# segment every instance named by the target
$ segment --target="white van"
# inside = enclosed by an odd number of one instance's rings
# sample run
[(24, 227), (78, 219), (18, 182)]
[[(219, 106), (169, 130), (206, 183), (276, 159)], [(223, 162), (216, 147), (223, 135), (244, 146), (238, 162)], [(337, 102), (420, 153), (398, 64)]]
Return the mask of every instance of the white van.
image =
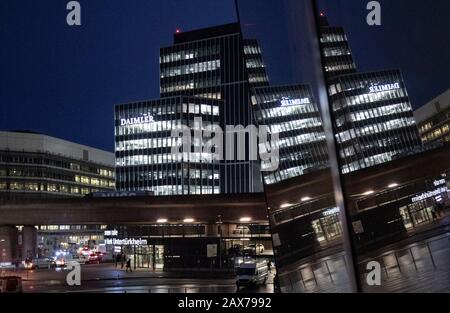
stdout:
[(260, 260), (256, 261), (252, 260), (250, 261), (245, 261), (240, 264), (236, 269), (236, 273), (237, 277), (236, 280), (236, 284), (238, 287), (259, 284), (257, 283), (265, 284), (267, 280), (269, 272), (268, 267), (268, 260)]

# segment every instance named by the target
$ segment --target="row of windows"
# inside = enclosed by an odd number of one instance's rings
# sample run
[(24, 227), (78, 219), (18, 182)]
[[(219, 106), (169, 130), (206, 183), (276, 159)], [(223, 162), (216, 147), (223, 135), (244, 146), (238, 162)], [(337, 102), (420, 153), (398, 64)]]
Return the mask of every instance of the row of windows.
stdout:
[(306, 119), (299, 119), (291, 121), (287, 121), (283, 123), (279, 124), (274, 124), (270, 125), (270, 132), (273, 133), (278, 133), (287, 132), (295, 130), (305, 129), (317, 127), (321, 127), (322, 126), (322, 122), (320, 118), (308, 118)]
[(347, 38), (345, 34), (341, 33), (322, 33), (320, 40), (321, 43), (341, 42), (346, 42), (347, 40)]
[(400, 153), (400, 151), (397, 151), (393, 152), (388, 152), (381, 154), (372, 156), (347, 164), (345, 164), (342, 168), (342, 173), (346, 174), (347, 173), (355, 171), (387, 162), (392, 161), (392, 157)]
[(364, 127), (347, 130), (336, 135), (339, 143), (343, 143), (361, 136), (380, 133), (399, 129), (401, 128), (415, 125), (415, 121), (414, 118), (399, 118), (401, 119), (396, 119), (388, 121), (381, 123), (372, 124)]
[(427, 134), (422, 136), (422, 139), (424, 143), (425, 143), (437, 140), (443, 137), (444, 141), (450, 141), (450, 136), (446, 136), (450, 134), (450, 124), (445, 124), (431, 132), (430, 132)]
[(324, 168), (325, 165), (319, 165), (316, 163), (309, 163), (311, 164), (302, 165), (291, 168), (284, 170), (278, 171), (270, 174), (264, 177), (265, 183), (268, 184), (274, 184), (279, 182), (285, 180), (303, 175), (308, 171), (310, 171), (314, 169), (320, 169)]
[(430, 130), (439, 125), (450, 120), (450, 110), (447, 112), (441, 112), (437, 115), (433, 117), (433, 120), (421, 125), (419, 129), (419, 130), (421, 134), (425, 133)]
[(117, 117), (120, 121), (123, 117), (124, 119), (147, 115), (152, 116), (154, 120), (158, 120), (158, 116), (165, 115), (173, 115), (177, 113), (192, 113), (219, 116), (219, 106), (210, 104), (184, 103), (181, 105), (177, 103), (175, 104), (159, 105), (151, 106), (144, 108), (139, 109), (123, 110), (118, 112)]
[(325, 57), (336, 56), (347, 55), (351, 55), (351, 52), (349, 48), (341, 46), (336, 46), (338, 47), (331, 47), (325, 48), (323, 49), (323, 53)]
[(355, 70), (355, 68), (356, 68), (354, 63), (341, 63), (341, 64), (325, 65), (325, 71), (328, 72), (335, 72), (344, 71)]
[(196, 58), (208, 56), (215, 55), (219, 53), (220, 49), (219, 45), (209, 45), (200, 48), (194, 49), (189, 49), (182, 51), (175, 52), (166, 54), (162, 54), (160, 57), (160, 63), (168, 63), (175, 62), (183, 60), (191, 60)]
[(268, 77), (266, 75), (260, 74), (249, 74), (249, 83), (263, 83), (268, 82)]
[(174, 67), (165, 68), (161, 69), (161, 78), (169, 77), (173, 77), (182, 75), (198, 73), (220, 69), (220, 60), (215, 60), (211, 61), (208, 61), (197, 63), (185, 65)]
[(399, 98), (403, 98), (407, 96), (406, 92), (402, 89), (396, 89), (398, 90), (393, 90), (376, 93), (363, 94), (354, 96), (350, 96), (346, 97), (344, 101), (340, 101), (338, 100), (333, 102), (333, 109), (336, 110), (342, 109), (342, 107), (349, 106), (355, 106), (363, 104), (367, 104), (384, 101), (395, 100)]
[(176, 81), (169, 83), (165, 83), (161, 85), (160, 92), (162, 93), (166, 93), (182, 91), (217, 86), (221, 84), (221, 79), (219, 75), (216, 75), (211, 77), (199, 79), (194, 80), (194, 79), (183, 81)]
[(380, 148), (391, 147), (395, 145), (399, 145), (402, 143), (401, 142), (400, 138), (394, 138), (385, 138), (379, 139), (364, 143), (365, 144), (356, 144), (349, 147), (345, 148), (340, 151), (341, 156), (345, 158), (346, 157), (351, 157), (357, 154), (358, 153), (363, 153), (371, 149), (376, 149)]
[[(103, 230), (107, 229), (107, 225), (100, 225), (100, 227), (96, 225), (41, 225), (36, 227), (40, 230), (51, 230), (49, 231), (61, 230)], [(77, 242), (75, 239), (74, 241), (70, 241), (73, 242)]]
[(93, 177), (82, 176), (76, 175), (75, 178), (75, 182), (76, 182), (87, 185), (97, 186), (107, 188), (113, 188), (116, 186), (115, 185), (114, 181), (107, 180), (95, 178)]
[(113, 178), (115, 174), (113, 170), (95, 167), (90, 165), (82, 164), (60, 160), (42, 157), (34, 156), (19, 155), (1, 154), (0, 157), (0, 163), (30, 164), (43, 165), (68, 169), (90, 173)]
[(11, 169), (0, 169), (0, 177), (25, 177), (48, 178), (57, 180), (72, 181), (79, 182), (88, 185), (99, 186), (107, 188), (110, 187), (114, 188), (115, 185), (113, 180), (102, 179), (94, 177), (90, 177), (77, 175), (74, 176), (61, 174), (48, 171), (43, 171), (39, 169), (18, 169), (15, 168)]
[(187, 161), (195, 163), (203, 163), (207, 162), (209, 163), (214, 162), (215, 158), (215, 153), (186, 153), (170, 154), (172, 153), (165, 154), (139, 155), (120, 157), (116, 158), (116, 166), (129, 166), (144, 165), (161, 164), (165, 164), (169, 163)]
[[(200, 179), (205, 180), (216, 180), (220, 179), (220, 174), (218, 170), (206, 169), (198, 169), (190, 168), (192, 169), (185, 168), (181, 169), (168, 171), (139, 171), (138, 179), (146, 181), (157, 180), (169, 180), (180, 179), (184, 178), (194, 180)], [(132, 181), (137, 178), (133, 176), (128, 177), (125, 173), (119, 181), (122, 182)]]
[(249, 55), (253, 54), (253, 55), (257, 54), (261, 54), (262, 52), (259, 46), (257, 45), (245, 45), (244, 48), (244, 54)]
[(248, 59), (246, 62), (246, 67), (250, 69), (255, 68), (264, 68), (265, 66), (265, 65), (262, 61), (262, 60), (252, 58), (254, 59)]
[[(195, 116), (191, 116), (192, 120), (186, 120), (187, 124), (182, 124), (182, 120), (171, 120), (161, 121), (150, 123), (138, 124), (134, 125), (120, 126), (116, 127), (116, 136), (129, 135), (145, 134), (160, 132), (171, 132), (177, 130), (182, 130), (183, 126), (194, 127), (194, 122)], [(209, 128), (214, 124), (210, 121), (202, 119), (202, 131)], [(196, 117), (201, 118), (201, 115)]]
[(348, 121), (352, 122), (356, 122), (368, 120), (377, 118), (406, 112), (410, 112), (411, 110), (410, 104), (405, 102), (396, 104), (383, 106), (381, 107), (377, 107), (370, 109), (364, 109), (364, 110), (348, 114), (341, 116), (336, 119), (336, 125), (339, 127), (344, 125)]
[(315, 105), (311, 103), (309, 104), (289, 106), (279, 106), (279, 103), (275, 103), (278, 105), (272, 108), (265, 108), (260, 110), (255, 114), (260, 118), (267, 119), (275, 117), (294, 116), (301, 114), (314, 113), (318, 112)]
[(94, 189), (83, 187), (62, 185), (60, 184), (45, 184), (35, 183), (13, 182), (0, 182), (0, 190), (12, 190), (16, 191), (37, 192), (45, 192), (60, 193), (80, 195), (86, 195), (92, 192), (98, 191), (98, 189)]
[(191, 194), (189, 195), (198, 194), (220, 194), (220, 188), (218, 187), (207, 186), (189, 185), (190, 186), (177, 184), (175, 185), (165, 185), (149, 187), (133, 187), (132, 190), (143, 191), (153, 191), (155, 195), (159, 196), (174, 195), (186, 195)]

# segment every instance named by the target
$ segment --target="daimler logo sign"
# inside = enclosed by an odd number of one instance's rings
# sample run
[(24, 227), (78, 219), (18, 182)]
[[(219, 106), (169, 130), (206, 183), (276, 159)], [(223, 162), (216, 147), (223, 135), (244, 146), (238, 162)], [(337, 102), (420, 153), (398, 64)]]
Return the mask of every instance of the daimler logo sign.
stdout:
[(378, 85), (374, 85), (369, 87), (369, 91), (370, 93), (374, 93), (398, 89), (402, 88), (400, 87), (400, 83), (394, 83), (392, 84)]
[(153, 123), (155, 122), (154, 117), (150, 115), (146, 115), (146, 116), (137, 117), (129, 118), (124, 118), (120, 119), (120, 125), (123, 126), (129, 126), (136, 125)]
[(288, 98), (284, 98), (279, 102), (281, 102), (281, 106), (284, 107), (299, 105), (310, 104), (310, 99), (308, 98), (300, 98), (292, 99)]
[(435, 190), (423, 193), (413, 198), (412, 199), (412, 203), (416, 203), (433, 197), (439, 196), (443, 194), (448, 192), (449, 190), (447, 186), (445, 186), (447, 180), (443, 179), (441, 180), (437, 180), (433, 182), (433, 185), (438, 188)]

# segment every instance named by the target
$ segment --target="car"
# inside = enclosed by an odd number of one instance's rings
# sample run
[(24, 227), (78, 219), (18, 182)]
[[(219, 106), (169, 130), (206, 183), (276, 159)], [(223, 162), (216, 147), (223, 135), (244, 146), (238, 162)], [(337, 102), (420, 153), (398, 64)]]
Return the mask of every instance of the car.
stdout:
[(264, 245), (260, 244), (251, 244), (247, 246), (243, 249), (244, 254), (259, 255), (263, 253), (264, 251)]
[(0, 293), (23, 293), (22, 281), (21, 277), (15, 276), (7, 276), (5, 277), (0, 277)]
[(249, 227), (240, 225), (241, 226), (237, 226), (233, 231), (233, 234), (236, 235), (246, 235), (250, 234), (250, 230)]
[(93, 253), (91, 254), (90, 254), (86, 260), (86, 264), (100, 264), (101, 260), (101, 259), (97, 254)]
[(76, 262), (81, 265), (82, 264), (86, 264), (87, 260), (87, 258), (83, 256), (77, 255), (78, 254), (74, 255), (73, 255), (71, 259), (66, 261), (71, 262)]
[(56, 262), (55, 260), (51, 258), (45, 257), (46, 258), (41, 258), (33, 259), (31, 263), (31, 268), (36, 269), (46, 269), (55, 268), (56, 266)]

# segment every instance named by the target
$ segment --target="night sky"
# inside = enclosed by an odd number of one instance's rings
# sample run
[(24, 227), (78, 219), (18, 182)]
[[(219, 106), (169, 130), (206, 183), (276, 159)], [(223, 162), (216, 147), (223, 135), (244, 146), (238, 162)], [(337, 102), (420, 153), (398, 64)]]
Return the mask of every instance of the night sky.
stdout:
[[(82, 7), (82, 27), (69, 27), (66, 23), (66, 0), (1, 0), (0, 8), (0, 130), (26, 129), (113, 151), (113, 111), (116, 104), (159, 97), (159, 47), (171, 45), (173, 34), (177, 28), (187, 30), (234, 22), (236, 18), (233, 0), (79, 0)], [(328, 16), (331, 24), (345, 26), (356, 62), (361, 71), (401, 68), (414, 106), (420, 106), (450, 87), (450, 17), (450, 0), (423, 1), (419, 0), (381, 0), (383, 8), (383, 27), (369, 27), (365, 22), (367, 0), (321, 0), (321, 6)], [(293, 0), (242, 0), (242, 21), (245, 35), (256, 37), (261, 43), (272, 84), (306, 82), (293, 81), (287, 70), (289, 65), (283, 48), (287, 43), (282, 35), (286, 28), (280, 3)]]

